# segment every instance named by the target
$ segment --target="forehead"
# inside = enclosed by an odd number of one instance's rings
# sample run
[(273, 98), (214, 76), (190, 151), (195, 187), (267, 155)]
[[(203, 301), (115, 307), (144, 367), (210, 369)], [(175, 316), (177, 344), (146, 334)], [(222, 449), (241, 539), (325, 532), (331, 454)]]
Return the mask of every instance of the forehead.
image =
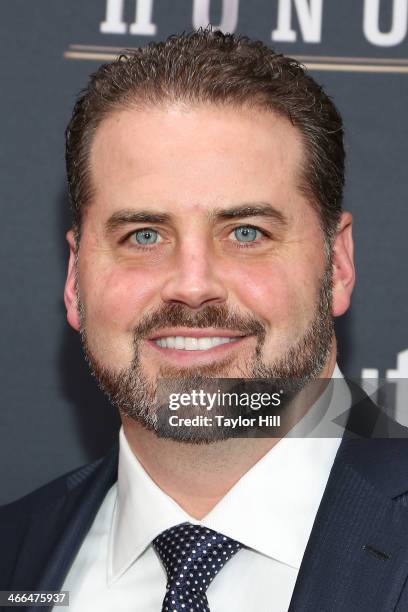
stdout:
[(174, 213), (190, 211), (208, 211), (216, 207), (235, 204), (244, 201), (272, 201), (273, 205), (286, 208), (287, 214), (304, 199), (298, 187), (304, 152), (300, 134), (287, 119), (275, 113), (257, 108), (238, 108), (212, 105), (195, 107), (174, 105), (149, 109), (129, 109), (117, 111), (106, 117), (96, 130), (90, 153), (91, 180), (94, 194), (93, 213), (105, 216), (117, 208), (147, 206), (161, 207), (165, 210), (171, 209)]

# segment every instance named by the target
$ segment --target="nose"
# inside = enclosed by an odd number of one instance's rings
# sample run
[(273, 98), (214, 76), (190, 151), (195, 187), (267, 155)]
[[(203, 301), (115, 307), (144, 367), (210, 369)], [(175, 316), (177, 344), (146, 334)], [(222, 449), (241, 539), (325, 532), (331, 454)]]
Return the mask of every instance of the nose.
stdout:
[(225, 303), (227, 296), (227, 289), (220, 276), (216, 261), (209, 245), (201, 244), (190, 240), (179, 247), (173, 263), (173, 268), (162, 288), (161, 297), (164, 302), (182, 303), (191, 308), (197, 309), (206, 305)]

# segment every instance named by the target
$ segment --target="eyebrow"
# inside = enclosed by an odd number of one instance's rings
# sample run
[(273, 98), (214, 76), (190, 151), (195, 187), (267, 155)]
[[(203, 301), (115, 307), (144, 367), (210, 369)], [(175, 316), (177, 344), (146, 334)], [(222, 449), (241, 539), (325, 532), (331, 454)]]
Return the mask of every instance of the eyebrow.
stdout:
[(256, 217), (262, 217), (274, 220), (279, 224), (283, 226), (287, 225), (288, 221), (287, 217), (279, 210), (270, 204), (261, 202), (257, 203), (242, 204), (235, 207), (224, 209), (217, 209), (209, 215), (214, 220), (236, 219), (255, 216)]
[(113, 213), (106, 222), (106, 231), (109, 233), (126, 224), (137, 223), (165, 223), (170, 221), (172, 217), (171, 215), (164, 213), (158, 213), (146, 211), (137, 211), (124, 209)]
[[(210, 212), (208, 216), (211, 221), (238, 219), (249, 217), (261, 217), (273, 220), (283, 227), (288, 224), (288, 219), (283, 213), (269, 203), (245, 203), (237, 206), (226, 208), (218, 208)], [(171, 214), (145, 210), (137, 211), (130, 209), (125, 209), (113, 213), (106, 222), (106, 229), (107, 233), (111, 233), (120, 227), (126, 224), (137, 223), (150, 223), (161, 224), (170, 222), (174, 218)]]

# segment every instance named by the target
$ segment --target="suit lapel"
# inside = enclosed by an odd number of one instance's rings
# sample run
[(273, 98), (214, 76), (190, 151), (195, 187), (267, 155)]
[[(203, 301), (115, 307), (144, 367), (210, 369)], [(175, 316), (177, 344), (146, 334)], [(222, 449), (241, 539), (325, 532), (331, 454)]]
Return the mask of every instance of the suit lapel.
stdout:
[[(408, 509), (398, 498), (408, 491), (408, 443), (403, 439), (358, 438), (350, 425), (358, 423), (358, 435), (377, 433), (379, 420), (383, 419), (382, 431), (387, 420), (367, 397), (366, 397), (352, 408), (348, 427), (338, 451), (302, 562), (290, 606), (289, 612), (334, 611), (338, 612), (387, 611), (395, 610), (408, 575)], [(358, 418), (357, 412), (365, 411), (366, 419)], [(370, 430), (364, 432), (364, 421)]]
[[(67, 492), (42, 508), (31, 520), (23, 541), (18, 565), (15, 570), (11, 588), (28, 590), (28, 584), (36, 591), (60, 590), (71, 564), (85, 537), (106, 494), (117, 478), (118, 447), (116, 445), (105, 458), (67, 477)], [(26, 608), (35, 612), (36, 608)]]

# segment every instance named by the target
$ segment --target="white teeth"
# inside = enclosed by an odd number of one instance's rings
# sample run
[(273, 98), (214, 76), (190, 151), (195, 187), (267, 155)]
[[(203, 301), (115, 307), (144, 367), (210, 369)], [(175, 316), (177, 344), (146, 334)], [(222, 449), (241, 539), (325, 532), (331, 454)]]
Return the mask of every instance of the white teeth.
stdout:
[(175, 348), (178, 349), (184, 349), (184, 338), (180, 336), (176, 336), (178, 337), (175, 337)]
[(213, 343), (211, 338), (203, 337), (205, 338), (198, 338), (198, 349), (201, 350), (205, 350), (209, 349), (213, 347)]
[(215, 337), (217, 338), (212, 338), (212, 345), (215, 346), (226, 343), (234, 341), (234, 338), (222, 337)]
[(156, 339), (153, 341), (162, 348), (174, 348), (180, 350), (207, 350), (213, 347), (223, 344), (236, 341), (237, 337), (202, 337), (202, 338), (178, 336), (169, 336)]
[(198, 350), (198, 343), (197, 338), (191, 337), (186, 337), (184, 340), (184, 349), (187, 350)]
[(164, 340), (166, 340), (166, 344), (167, 348), (175, 348), (175, 337), (168, 337)]

